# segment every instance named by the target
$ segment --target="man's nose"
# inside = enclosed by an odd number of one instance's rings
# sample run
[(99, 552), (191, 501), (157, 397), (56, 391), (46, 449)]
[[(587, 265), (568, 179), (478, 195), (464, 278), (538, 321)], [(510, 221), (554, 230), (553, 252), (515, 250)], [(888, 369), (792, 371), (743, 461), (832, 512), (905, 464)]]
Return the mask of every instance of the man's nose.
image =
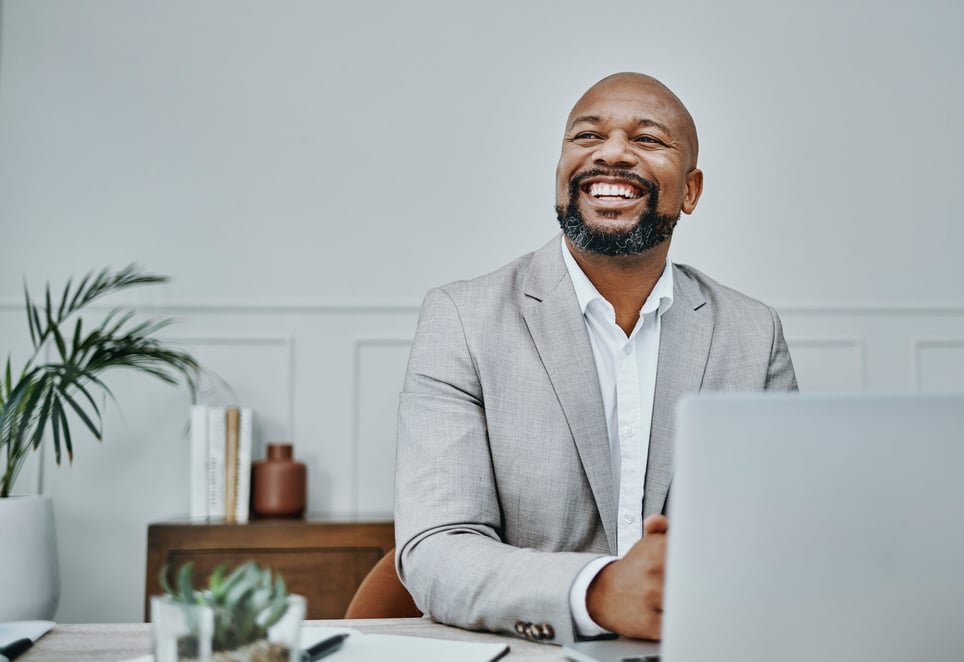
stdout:
[(598, 147), (594, 156), (594, 160), (597, 165), (601, 165), (624, 168), (631, 167), (637, 163), (637, 159), (633, 151), (630, 143), (625, 136), (616, 133), (606, 138)]

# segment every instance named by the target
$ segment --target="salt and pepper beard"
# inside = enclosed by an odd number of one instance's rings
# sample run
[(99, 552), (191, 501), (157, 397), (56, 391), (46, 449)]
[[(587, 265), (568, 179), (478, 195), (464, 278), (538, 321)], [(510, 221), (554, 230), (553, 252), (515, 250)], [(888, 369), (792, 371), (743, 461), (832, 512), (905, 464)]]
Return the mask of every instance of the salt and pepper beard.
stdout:
[[(571, 180), (568, 206), (556, 206), (557, 216), (562, 230), (577, 249), (610, 256), (636, 255), (661, 244), (670, 238), (680, 215), (666, 215), (657, 213), (659, 190), (656, 184), (629, 171), (605, 171), (597, 169), (579, 174)], [(580, 190), (586, 179), (600, 176), (611, 177), (633, 182), (648, 198), (646, 206), (635, 225), (630, 230), (610, 232), (591, 227), (585, 220), (578, 206)]]

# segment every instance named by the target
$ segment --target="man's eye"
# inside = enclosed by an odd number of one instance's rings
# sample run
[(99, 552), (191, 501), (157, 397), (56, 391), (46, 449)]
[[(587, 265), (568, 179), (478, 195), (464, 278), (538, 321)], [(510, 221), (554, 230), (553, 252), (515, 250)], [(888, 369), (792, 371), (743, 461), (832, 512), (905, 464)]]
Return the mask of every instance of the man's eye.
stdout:
[(635, 138), (634, 139), (635, 142), (648, 143), (658, 144), (662, 144), (662, 142), (652, 136), (647, 135), (643, 135)]
[(599, 135), (595, 133), (591, 132), (582, 132), (575, 135), (574, 138), (576, 140), (599, 139)]

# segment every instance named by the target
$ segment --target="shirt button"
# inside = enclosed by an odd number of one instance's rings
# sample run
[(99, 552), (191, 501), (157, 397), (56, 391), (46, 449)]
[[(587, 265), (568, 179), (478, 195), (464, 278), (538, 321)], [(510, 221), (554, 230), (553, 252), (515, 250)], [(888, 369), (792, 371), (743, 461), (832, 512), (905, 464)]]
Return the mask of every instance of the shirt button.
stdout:
[(633, 523), (635, 518), (632, 514), (627, 512), (623, 514), (623, 521), (627, 524), (631, 524)]
[(628, 343), (624, 346), (623, 351), (625, 355), (631, 355), (633, 351), (633, 345), (632, 343)]
[(635, 428), (630, 426), (627, 426), (624, 431), (627, 437), (632, 437), (635, 435)]

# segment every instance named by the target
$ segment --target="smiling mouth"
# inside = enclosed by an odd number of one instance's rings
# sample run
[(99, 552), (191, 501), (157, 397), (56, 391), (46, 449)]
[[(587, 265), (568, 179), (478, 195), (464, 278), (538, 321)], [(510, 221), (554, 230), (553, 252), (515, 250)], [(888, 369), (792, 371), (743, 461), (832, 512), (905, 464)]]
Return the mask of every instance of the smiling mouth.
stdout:
[(583, 191), (589, 195), (599, 200), (634, 200), (642, 197), (642, 192), (640, 188), (626, 183), (618, 183), (598, 182), (592, 182), (583, 186)]

